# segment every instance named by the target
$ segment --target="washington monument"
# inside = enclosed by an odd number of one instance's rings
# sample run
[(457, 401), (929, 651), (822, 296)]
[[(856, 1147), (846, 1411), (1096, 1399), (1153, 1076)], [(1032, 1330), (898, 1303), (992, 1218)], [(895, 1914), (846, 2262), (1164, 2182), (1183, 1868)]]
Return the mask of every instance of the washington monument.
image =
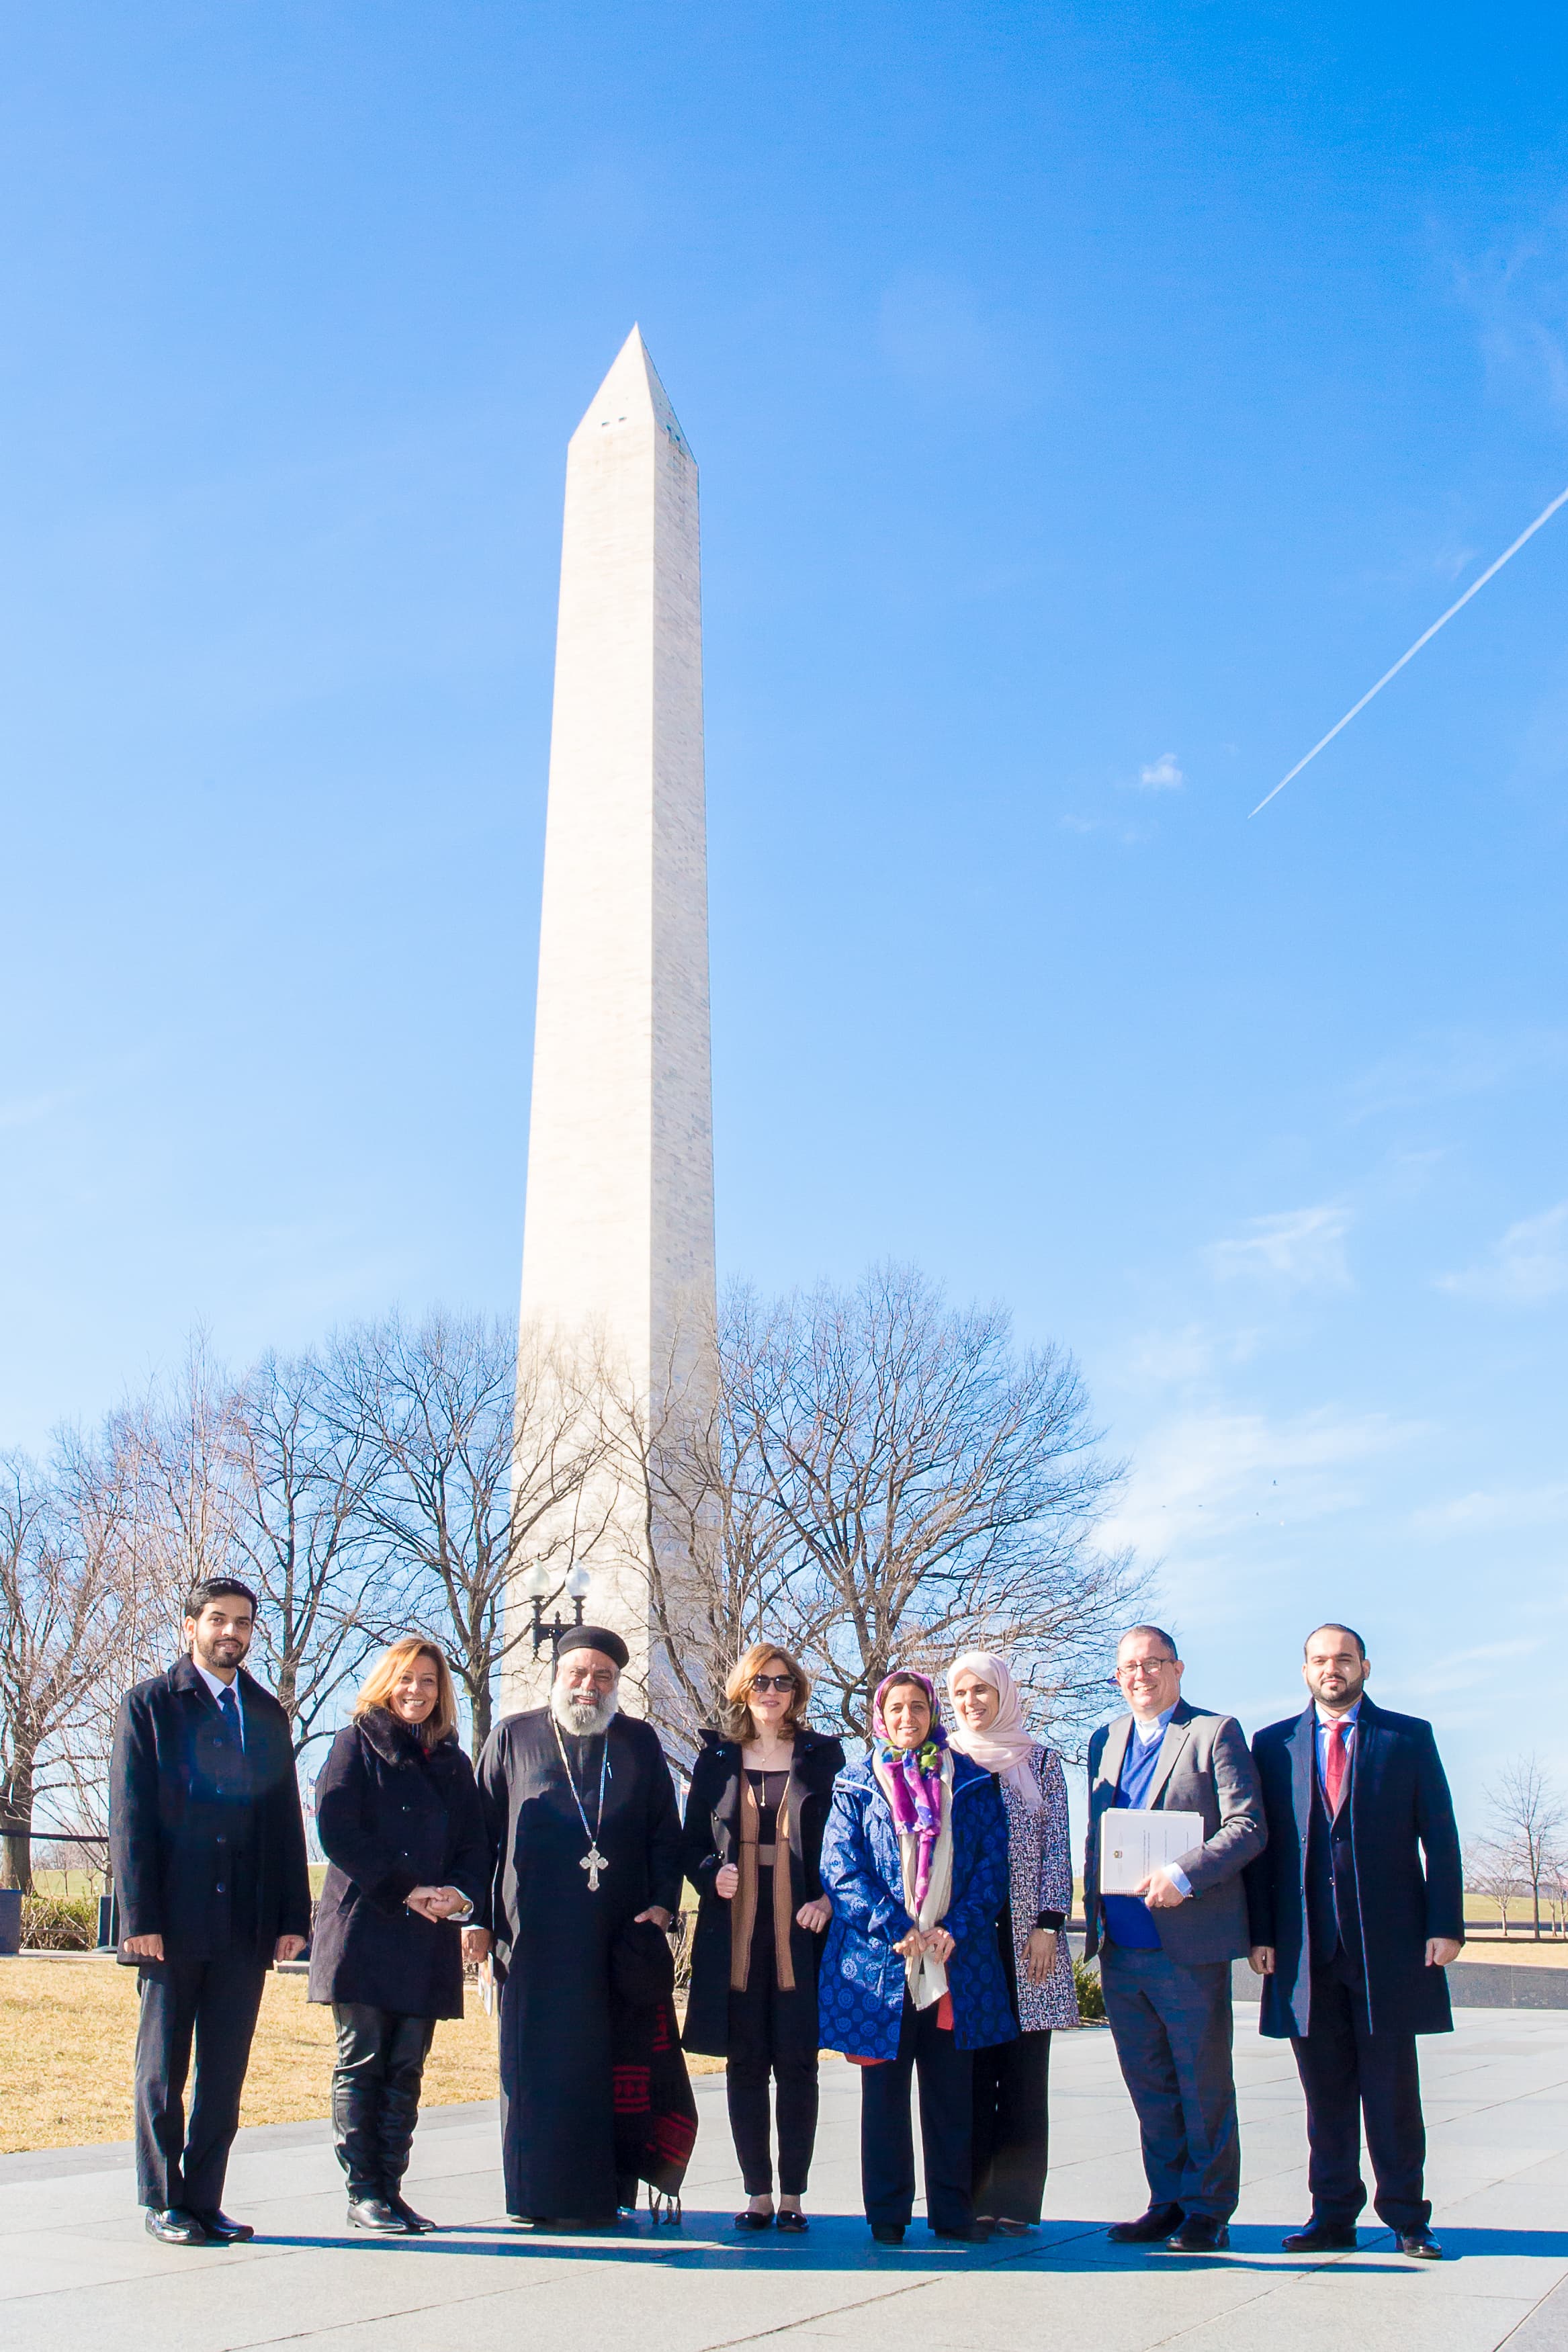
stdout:
[[(552, 716), (521, 1287), (521, 1330), (600, 1353), (629, 1394), (656, 1417), (673, 1371), (710, 1348), (715, 1291), (698, 468), (638, 331), (635, 326), (569, 442)], [(589, 1615), (623, 1633), (642, 1673), (650, 1645), (641, 1492), (616, 1494), (613, 1482), (583, 1513), (605, 1529), (583, 1563), (594, 1572)], [(527, 1643), (511, 1651), (513, 1704), (534, 1677)]]

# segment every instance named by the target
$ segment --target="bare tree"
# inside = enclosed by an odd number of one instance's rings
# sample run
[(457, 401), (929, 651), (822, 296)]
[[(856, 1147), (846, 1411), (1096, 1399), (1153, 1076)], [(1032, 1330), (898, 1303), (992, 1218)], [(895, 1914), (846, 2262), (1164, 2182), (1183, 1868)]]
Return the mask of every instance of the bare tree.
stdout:
[(1534, 1940), (1542, 1940), (1541, 1909), (1542, 1890), (1550, 1882), (1552, 1866), (1568, 1815), (1561, 1789), (1547, 1777), (1533, 1753), (1519, 1759), (1505, 1769), (1487, 1792), (1491, 1811), (1495, 1843), (1510, 1854), (1523, 1886), (1531, 1899)]
[(416, 1628), (442, 1642), (469, 1703), (475, 1749), (489, 1733), (495, 1675), (525, 1634), (521, 1616), (509, 1633), (505, 1611), (511, 1579), (525, 1564), (559, 1559), (563, 1570), (594, 1538), (578, 1528), (576, 1514), (606, 1444), (599, 1422), (584, 1406), (579, 1375), (547, 1346), (529, 1344), (519, 1356), (511, 1328), (498, 1322), (437, 1315), (412, 1329), (397, 1317), (343, 1334), (331, 1353), (332, 1412), (342, 1441), (366, 1444), (379, 1460), (379, 1475), (365, 1496), (366, 1517), (384, 1542), (388, 1573), (374, 1627), (379, 1638)]
[(368, 1503), (385, 1465), (363, 1423), (333, 1414), (331, 1386), (320, 1360), (311, 1353), (286, 1362), (268, 1353), (240, 1385), (225, 1414), (233, 1485), (229, 1527), (239, 1574), (258, 1590), (258, 1644), (279, 1699), (289, 1717), (296, 1755), (331, 1731), (333, 1703), (363, 1661), (372, 1611), (367, 1587), (385, 1557), (385, 1538), (374, 1525)]
[(40, 1797), (76, 1793), (71, 1760), (58, 1752), (83, 1714), (114, 1676), (126, 1600), (121, 1538), (123, 1497), (90, 1450), (68, 1434), (47, 1472), (17, 1456), (0, 1464), (0, 1818), (5, 1884), (31, 1890), (31, 1840), (35, 1805)]
[(121, 1480), (131, 1480), (134, 1492), (132, 1540), (139, 1602), (137, 1668), (154, 1672), (179, 1650), (184, 1600), (193, 1586), (212, 1577), (244, 1576), (237, 1527), (241, 1508), (237, 1467), (242, 1457), (236, 1387), (216, 1361), (205, 1331), (194, 1333), (178, 1372), (153, 1380), (146, 1391), (111, 1415), (107, 1437)]
[(953, 1309), (918, 1271), (882, 1266), (849, 1293), (827, 1287), (764, 1307), (744, 1289), (728, 1296), (720, 1338), (722, 1392), (690, 1448), (698, 1460), (686, 1473), (696, 1502), (670, 1508), (681, 1475), (676, 1449), (649, 1445), (650, 1518), (689, 1531), (704, 1517), (718, 1538), (710, 1569), (688, 1533), (659, 1633), (678, 1682), (710, 1706), (721, 1667), (763, 1631), (807, 1658), (841, 1727), (863, 1736), (876, 1682), (897, 1661), (934, 1663), (977, 1641), (1003, 1645), (1060, 1736), (1071, 1734), (1102, 1696), (1104, 1644), (1138, 1600), (1139, 1580), (1128, 1557), (1100, 1551), (1092, 1534), (1121, 1473), (1100, 1454), (1077, 1367), (1058, 1349), (1017, 1355), (1000, 1309)]
[(1510, 1935), (1510, 1907), (1525, 1894), (1528, 1883), (1521, 1868), (1517, 1853), (1510, 1842), (1491, 1839), (1474, 1842), (1465, 1851), (1465, 1889), (1495, 1903), (1505, 1940)]

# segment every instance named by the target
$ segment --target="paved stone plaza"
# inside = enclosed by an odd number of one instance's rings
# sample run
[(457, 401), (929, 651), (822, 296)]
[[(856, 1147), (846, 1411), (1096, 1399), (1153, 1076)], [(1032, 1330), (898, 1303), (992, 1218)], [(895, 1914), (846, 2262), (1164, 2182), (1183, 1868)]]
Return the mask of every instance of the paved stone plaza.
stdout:
[(1436, 2226), (1451, 2257), (1440, 2265), (1411, 2264), (1369, 2231), (1360, 2254), (1311, 2264), (1280, 2255), (1278, 2238), (1306, 2215), (1301, 2107), (1288, 2049), (1260, 2043), (1248, 2015), (1237, 2031), (1247, 2181), (1228, 2257), (1197, 2263), (1108, 2248), (1102, 2224), (1143, 2202), (1131, 2119), (1105, 2031), (1058, 2037), (1054, 2072), (1055, 2149), (1045, 2229), (1025, 2246), (935, 2247), (919, 2221), (904, 2251), (873, 2250), (857, 2208), (857, 2078), (846, 2064), (824, 2065), (824, 2119), (808, 2238), (736, 2242), (729, 2219), (740, 2200), (718, 2076), (697, 2083), (702, 2126), (682, 2232), (651, 2231), (646, 2215), (616, 2239), (541, 2240), (509, 2232), (502, 2220), (494, 2113), (489, 2106), (433, 2109), (421, 2128), (411, 2184), (416, 2202), (451, 2228), (438, 2238), (381, 2243), (347, 2235), (339, 2178), (322, 2125), (277, 2126), (243, 2135), (231, 2169), (228, 2206), (264, 2233), (250, 2248), (191, 2253), (161, 2248), (143, 2235), (124, 2147), (0, 2158), (0, 2341), (12, 2352), (113, 2345), (118, 2352), (201, 2352), (293, 2343), (339, 2352), (426, 2352), (433, 2343), (487, 2352), (559, 2342), (628, 2344), (635, 2352), (705, 2352), (767, 2337), (801, 2352), (996, 2352), (1063, 2342), (1123, 2352), (1178, 2342), (1196, 2352), (1423, 2347), (1423, 2352), (1556, 2352), (1568, 2335), (1568, 2014), (1466, 2011), (1453, 2038), (1423, 2043)]

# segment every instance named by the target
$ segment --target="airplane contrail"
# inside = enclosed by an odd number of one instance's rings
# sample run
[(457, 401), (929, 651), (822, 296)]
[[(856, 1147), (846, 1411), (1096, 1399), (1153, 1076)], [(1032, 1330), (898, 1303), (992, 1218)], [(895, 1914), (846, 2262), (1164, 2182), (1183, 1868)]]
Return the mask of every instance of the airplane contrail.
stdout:
[(1439, 618), (1433, 624), (1361, 698), (1251, 811), (1248, 818), (1257, 816), (1350, 722), (1398, 673), (1568, 500), (1568, 488), (1564, 488)]

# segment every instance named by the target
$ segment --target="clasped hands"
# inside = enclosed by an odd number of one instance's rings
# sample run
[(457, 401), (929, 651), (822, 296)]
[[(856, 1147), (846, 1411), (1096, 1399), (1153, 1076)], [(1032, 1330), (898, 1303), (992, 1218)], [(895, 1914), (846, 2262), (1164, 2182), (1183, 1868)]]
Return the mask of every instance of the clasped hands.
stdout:
[(939, 1926), (924, 1931), (913, 1927), (895, 1944), (894, 1948), (908, 1961), (928, 1956), (940, 1963), (946, 1963), (954, 1949), (955, 1939), (945, 1927)]
[(471, 1907), (469, 1898), (454, 1886), (416, 1885), (405, 1898), (405, 1906), (433, 1923), (441, 1923), (456, 1913), (467, 1913)]

